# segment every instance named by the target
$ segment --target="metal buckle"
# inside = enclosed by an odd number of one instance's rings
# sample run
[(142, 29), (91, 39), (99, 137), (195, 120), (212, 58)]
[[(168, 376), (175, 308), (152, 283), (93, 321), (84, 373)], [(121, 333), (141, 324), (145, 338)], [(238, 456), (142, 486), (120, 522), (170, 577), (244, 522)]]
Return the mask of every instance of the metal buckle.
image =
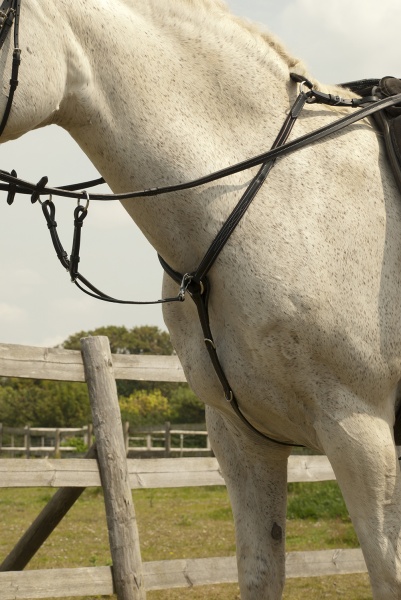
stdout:
[(187, 273), (183, 276), (181, 283), (179, 292), (178, 297), (180, 301), (184, 301), (185, 299), (185, 295), (190, 284), (193, 278), (193, 276)]

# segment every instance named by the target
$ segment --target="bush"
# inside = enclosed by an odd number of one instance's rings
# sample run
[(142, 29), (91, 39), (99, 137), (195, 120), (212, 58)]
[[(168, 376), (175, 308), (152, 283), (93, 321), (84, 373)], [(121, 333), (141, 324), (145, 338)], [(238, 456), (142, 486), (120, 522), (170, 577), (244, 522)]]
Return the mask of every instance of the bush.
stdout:
[(74, 447), (76, 452), (82, 454), (87, 452), (88, 448), (87, 444), (85, 442), (83, 437), (70, 437), (72, 438), (67, 438), (61, 443), (61, 447), (66, 447), (71, 446), (69, 447)]
[(6, 378), (0, 388), (0, 421), (9, 426), (24, 426), (28, 424), (32, 426), (53, 427), (75, 427), (79, 423), (87, 423), (91, 418), (88, 395), (86, 385), (82, 383), (45, 381), (39, 380), (29, 380)]
[(124, 397), (120, 399), (120, 405), (122, 421), (128, 421), (130, 425), (135, 427), (142, 426), (147, 426), (157, 424), (161, 424), (170, 419), (170, 409), (168, 399), (161, 394), (160, 390), (157, 389), (150, 393), (145, 390), (139, 390), (134, 392), (128, 398)]

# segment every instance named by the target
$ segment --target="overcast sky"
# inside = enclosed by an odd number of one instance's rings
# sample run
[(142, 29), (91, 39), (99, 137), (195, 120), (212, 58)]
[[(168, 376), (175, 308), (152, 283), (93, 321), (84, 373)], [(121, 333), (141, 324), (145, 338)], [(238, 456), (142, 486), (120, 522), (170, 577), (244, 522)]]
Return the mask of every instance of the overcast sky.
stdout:
[[(32, 206), (27, 198), (19, 197), (12, 207), (6, 206), (4, 193), (0, 198), (0, 275), (2, 283), (0, 301), (0, 342), (54, 346), (73, 333), (103, 325), (156, 325), (164, 329), (160, 307), (132, 307), (108, 305), (85, 296), (72, 285), (55, 256), (39, 204)], [(401, 62), (399, 48), (399, 27), (401, 23), (401, 0), (282, 0), (227, 0), (232, 11), (262, 24), (281, 38), (292, 52), (304, 60), (315, 77), (326, 82), (340, 82), (387, 75), (401, 76)], [(139, 299), (159, 298), (162, 273), (155, 253), (120, 206), (114, 203), (92, 205), (85, 226), (81, 270), (96, 285), (111, 295)], [(14, 168), (22, 178), (36, 182), (44, 175), (48, 175), (51, 184), (58, 185), (97, 177), (96, 172), (86, 157), (64, 131), (54, 126), (29, 134), (0, 148), (0, 168), (7, 170)], [(58, 220), (63, 244), (68, 252), (71, 243), (72, 209), (70, 201), (59, 199)]]

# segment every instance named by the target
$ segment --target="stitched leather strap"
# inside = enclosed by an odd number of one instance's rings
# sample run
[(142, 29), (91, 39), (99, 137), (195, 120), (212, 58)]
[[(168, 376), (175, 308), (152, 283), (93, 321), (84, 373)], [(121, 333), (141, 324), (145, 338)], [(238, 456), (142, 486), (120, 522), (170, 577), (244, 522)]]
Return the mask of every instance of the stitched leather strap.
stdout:
[[(228, 218), (207, 251), (196, 271), (192, 274), (182, 275), (172, 269), (161, 256), (158, 257), (164, 269), (177, 283), (181, 283), (181, 291), (184, 297), (185, 292), (189, 293), (196, 306), (200, 323), (202, 328), (205, 345), (215, 372), (223, 389), (225, 398), (235, 413), (246, 426), (263, 439), (286, 446), (298, 446), (297, 444), (285, 442), (272, 438), (261, 432), (250, 423), (241, 410), (236, 397), (225, 374), (218, 356), (210, 324), (208, 305), (210, 293), (210, 285), (207, 274), (223, 249), (229, 238), (247, 210), (268, 176), (276, 161), (275, 159), (265, 162)], [(308, 98), (307, 94), (301, 93), (298, 97), (277, 136), (272, 148), (277, 148), (286, 142), (298, 117)], [(183, 282), (186, 282), (183, 290)]]
[(1, 136), (8, 121), (12, 106), (15, 92), (18, 85), (18, 77), (21, 60), (21, 51), (19, 47), (19, 24), (21, 0), (5, 0), (0, 9), (1, 12), (5, 14), (3, 23), (0, 32), (0, 49), (1, 49), (14, 22), (14, 46), (12, 62), (12, 71), (10, 81), (10, 88), (5, 110), (0, 125), (0, 136)]
[[(226, 168), (192, 181), (176, 185), (119, 194), (91, 194), (89, 199), (100, 201), (111, 201), (155, 196), (198, 187), (262, 164), (268, 161), (284, 157), (342, 130), (355, 123), (380, 111), (393, 106), (401, 102), (401, 93), (396, 96), (378, 101), (338, 120), (281, 146)], [(36, 185), (21, 179), (13, 177), (4, 171), (0, 171), (0, 180), (18, 187), (18, 193), (31, 194), (36, 189)], [(57, 188), (45, 187), (41, 192), (52, 195), (84, 200), (88, 198), (85, 192), (73, 192), (64, 188)], [(8, 190), (8, 186), (0, 187), (0, 189)]]

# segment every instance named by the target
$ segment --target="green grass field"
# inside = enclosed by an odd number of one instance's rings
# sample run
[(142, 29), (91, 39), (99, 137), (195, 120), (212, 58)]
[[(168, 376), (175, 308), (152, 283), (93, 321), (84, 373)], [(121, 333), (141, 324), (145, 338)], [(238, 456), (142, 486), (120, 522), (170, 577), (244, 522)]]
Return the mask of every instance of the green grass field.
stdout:
[[(234, 531), (231, 512), (226, 491), (223, 487), (134, 491), (133, 493), (140, 534), (143, 561), (233, 555), (235, 551)], [(287, 551), (358, 547), (358, 543), (336, 483), (289, 484)], [(111, 565), (102, 493), (100, 489), (88, 489), (28, 566), (33, 569)], [(7, 554), (50, 497), (52, 493), (42, 489), (0, 490), (0, 559)], [(315, 600), (328, 599), (371, 600), (368, 578), (365, 574), (333, 577), (291, 580), (287, 582), (284, 598), (288, 600)], [(148, 593), (147, 600), (240, 600), (238, 585), (222, 585), (209, 587)]]

